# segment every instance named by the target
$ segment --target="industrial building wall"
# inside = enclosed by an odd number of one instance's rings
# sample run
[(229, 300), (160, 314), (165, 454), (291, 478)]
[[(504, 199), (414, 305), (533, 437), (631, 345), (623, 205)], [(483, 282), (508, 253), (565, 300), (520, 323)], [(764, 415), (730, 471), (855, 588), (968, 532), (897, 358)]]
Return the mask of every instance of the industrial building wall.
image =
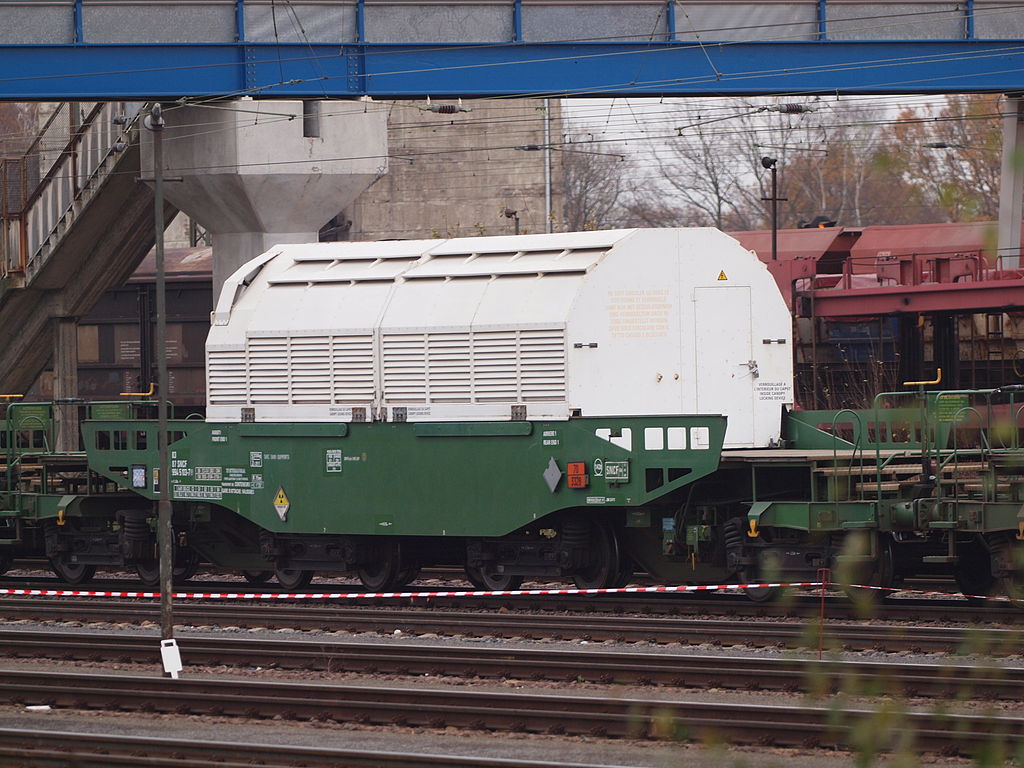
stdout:
[[(506, 210), (517, 213), (521, 234), (546, 232), (545, 189), (551, 189), (551, 209), (558, 220), (561, 212), (561, 152), (551, 151), (551, 181), (545, 180), (545, 112), (543, 99), (467, 100), (462, 105), (472, 111), (447, 114), (426, 110), (426, 102), (393, 102), (389, 118), (389, 170), (337, 218), (335, 240), (363, 240), (424, 238), (515, 234), (515, 218), (503, 215)], [(550, 141), (558, 143), (562, 136), (561, 106), (559, 100), (550, 100)], [(520, 150), (517, 146), (538, 146), (533, 150)], [(455, 104), (449, 101), (434, 104)]]

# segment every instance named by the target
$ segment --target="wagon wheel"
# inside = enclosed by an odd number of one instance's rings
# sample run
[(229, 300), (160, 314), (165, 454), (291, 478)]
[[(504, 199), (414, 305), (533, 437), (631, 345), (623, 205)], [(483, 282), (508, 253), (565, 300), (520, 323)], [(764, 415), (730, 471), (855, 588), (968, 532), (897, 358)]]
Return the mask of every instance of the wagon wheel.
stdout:
[(407, 562), (403, 562), (400, 545), (397, 541), (384, 540), (371, 545), (370, 553), (372, 556), (369, 561), (358, 566), (356, 573), (361, 583), (369, 590), (373, 592), (394, 591), (409, 582), (405, 580), (414, 566)]
[(247, 583), (254, 585), (262, 585), (267, 583), (270, 579), (274, 577), (275, 572), (271, 570), (242, 570), (242, 575)]
[(12, 567), (13, 563), (13, 556), (8, 553), (2, 553), (0, 556), (0, 574), (4, 574)]
[(357, 575), (361, 583), (371, 592), (380, 592), (393, 591), (401, 585), (401, 578), (403, 571), (397, 558), (383, 557), (374, 562), (362, 565), (357, 570)]
[(145, 587), (159, 587), (160, 579), (159, 562), (155, 560), (149, 560), (136, 563), (135, 568), (139, 580)]
[(73, 563), (62, 557), (55, 557), (50, 560), (51, 568), (57, 577), (66, 583), (72, 585), (78, 585), (92, 580), (96, 571), (96, 566), (80, 563)]
[[(751, 600), (755, 602), (769, 602), (780, 598), (785, 591), (779, 587), (755, 586), (748, 586), (743, 589), (744, 594)], [(748, 584), (764, 583), (768, 577), (761, 566), (754, 565), (740, 571), (738, 575), (742, 582)]]
[(573, 574), (573, 580), (578, 589), (613, 588), (619, 578), (622, 565), (622, 558), (617, 537), (607, 524), (596, 522), (590, 526), (589, 562)]
[[(757, 586), (755, 587), (746, 587), (743, 591), (749, 599), (755, 602), (769, 602), (778, 598), (783, 593), (780, 587), (769, 587)], [(749, 577), (746, 572), (741, 572), (741, 579), (747, 583), (759, 581), (759, 579)]]
[(398, 588), (407, 586), (416, 580), (420, 573), (420, 567), (417, 565), (409, 565), (399, 573), (396, 581), (395, 588)]
[[(957, 550), (958, 559), (954, 575), (957, 586), (970, 601), (974, 597), (980, 598), (991, 594), (996, 590), (997, 580), (992, 571), (992, 560), (988, 548), (978, 539), (968, 543), (958, 543)], [(974, 602), (981, 602), (975, 598)]]
[[(177, 550), (175, 564), (172, 573), (172, 583), (182, 583), (187, 581), (196, 573), (199, 563), (199, 555), (191, 549), (187, 550)], [(160, 573), (159, 560), (149, 560), (139, 562), (134, 566), (140, 582), (146, 587), (157, 587), (160, 582)]]
[[(851, 573), (846, 577), (868, 587), (879, 587), (883, 589), (861, 589), (850, 586), (844, 587), (844, 593), (865, 611), (872, 609), (875, 604), (889, 599), (892, 593), (888, 589), (895, 584), (895, 557), (891, 534), (874, 534), (870, 550), (876, 554), (875, 558), (866, 564), (854, 566)], [(837, 572), (842, 572), (842, 568), (837, 568)]]
[(635, 564), (632, 559), (624, 553), (620, 553), (620, 567), (613, 586), (616, 588), (621, 588), (625, 587), (631, 582), (635, 569)]
[(465, 570), (466, 576), (470, 583), (479, 590), (490, 591), (502, 591), (519, 589), (523, 581), (523, 577), (518, 575), (498, 573), (492, 565), (488, 564), (480, 567), (466, 566)]
[(991, 558), (992, 570), (1000, 575), (994, 578), (993, 592), (1007, 596), (1015, 607), (1024, 609), (1024, 552), (1024, 548), (1015, 540), (1011, 534), (995, 534), (988, 539), (988, 545)]
[(188, 581), (195, 575), (198, 570), (200, 559), (198, 553), (191, 549), (176, 550), (176, 556), (173, 571), (173, 581), (176, 583), (182, 583)]
[(301, 589), (309, 585), (316, 573), (312, 570), (308, 570), (277, 568), (274, 573), (279, 584), (286, 589), (290, 590)]

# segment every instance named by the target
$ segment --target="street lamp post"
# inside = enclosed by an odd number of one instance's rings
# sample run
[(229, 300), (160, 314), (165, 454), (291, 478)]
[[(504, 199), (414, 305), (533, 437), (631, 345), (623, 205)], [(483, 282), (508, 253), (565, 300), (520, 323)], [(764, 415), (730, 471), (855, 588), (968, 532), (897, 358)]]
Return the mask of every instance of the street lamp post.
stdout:
[(787, 198), (778, 196), (777, 185), (777, 159), (765, 156), (761, 158), (761, 165), (766, 169), (770, 170), (771, 174), (771, 197), (767, 198), (762, 198), (762, 200), (770, 200), (772, 204), (772, 226), (771, 255), (772, 261), (777, 260), (778, 205), (778, 202), (787, 200)]
[(520, 235), (520, 219), (517, 211), (506, 207), (502, 213), (505, 218), (514, 219), (514, 230), (516, 235)]

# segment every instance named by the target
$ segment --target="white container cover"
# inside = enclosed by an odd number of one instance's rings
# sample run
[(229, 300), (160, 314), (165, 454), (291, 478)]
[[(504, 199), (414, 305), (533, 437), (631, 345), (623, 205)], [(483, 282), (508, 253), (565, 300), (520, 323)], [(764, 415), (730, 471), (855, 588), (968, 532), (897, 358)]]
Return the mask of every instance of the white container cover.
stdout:
[(241, 268), (224, 284), (207, 344), (208, 420), (215, 421), (255, 420), (280, 422), (369, 420), (460, 421), (695, 414), (728, 415), (727, 447), (762, 447), (779, 439), (781, 410), (792, 403), (791, 318), (772, 277), (756, 256), (726, 234), (711, 228), (650, 229), (392, 242), (280, 245)]

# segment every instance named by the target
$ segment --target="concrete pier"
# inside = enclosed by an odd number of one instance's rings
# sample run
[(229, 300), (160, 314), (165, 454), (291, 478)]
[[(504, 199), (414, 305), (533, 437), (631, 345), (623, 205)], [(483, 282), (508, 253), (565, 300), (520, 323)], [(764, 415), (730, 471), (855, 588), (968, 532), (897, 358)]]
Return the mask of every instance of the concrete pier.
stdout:
[[(215, 296), (228, 276), (242, 264), (278, 243), (316, 242), (318, 230), (388, 169), (386, 111), (376, 104), (351, 101), (257, 101), (244, 99), (212, 103), (204, 106), (165, 107), (164, 174), (166, 199), (195, 219), (213, 235)], [(143, 176), (152, 176), (153, 163), (151, 133), (142, 133)]]

